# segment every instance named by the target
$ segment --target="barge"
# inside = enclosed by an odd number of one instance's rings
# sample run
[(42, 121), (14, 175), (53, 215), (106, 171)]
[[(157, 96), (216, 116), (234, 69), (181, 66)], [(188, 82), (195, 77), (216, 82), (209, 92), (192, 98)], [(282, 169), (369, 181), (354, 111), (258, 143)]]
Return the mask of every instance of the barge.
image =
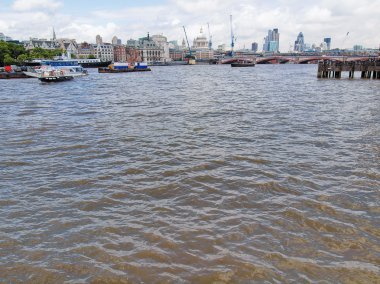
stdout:
[(140, 72), (151, 71), (151, 70), (146, 63), (135, 63), (135, 65), (132, 65), (128, 63), (116, 63), (118, 62), (111, 64), (107, 67), (102, 67), (98, 68), (98, 73), (119, 73), (136, 72)]

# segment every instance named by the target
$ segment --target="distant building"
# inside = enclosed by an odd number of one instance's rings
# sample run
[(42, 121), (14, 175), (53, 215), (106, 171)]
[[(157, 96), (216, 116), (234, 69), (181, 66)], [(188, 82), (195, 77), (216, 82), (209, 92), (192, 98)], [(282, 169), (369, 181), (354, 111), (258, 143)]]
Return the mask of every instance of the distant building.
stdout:
[(266, 52), (279, 52), (279, 37), (280, 35), (278, 29), (276, 28), (277, 29), (269, 30), (268, 29), (268, 34), (264, 39), (263, 51)]
[(162, 35), (154, 35), (150, 38), (160, 47), (163, 48), (163, 58), (165, 62), (167, 61), (171, 61), (170, 53), (169, 48), (169, 44), (167, 41), (167, 37), (166, 37)]
[(209, 47), (209, 41), (208, 41), (206, 36), (204, 35), (202, 27), (201, 26), (200, 33), (193, 41), (193, 45), (192, 48), (197, 49), (208, 49)]
[(109, 61), (113, 61), (114, 59), (114, 51), (113, 46), (109, 43), (104, 43), (100, 44), (97, 44), (93, 45), (93, 47), (95, 51), (95, 57), (99, 59), (104, 62)]
[(112, 39), (112, 45), (121, 45), (122, 43), (121, 39), (118, 39), (115, 35)]
[[(78, 44), (77, 44), (75, 39), (60, 38), (55, 41), (59, 44), (59, 48), (63, 50), (65, 53), (77, 56), (78, 54)], [(55, 32), (54, 35), (55, 37)]]
[(138, 48), (139, 44), (139, 43), (138, 41), (133, 39), (129, 39), (128, 41), (127, 39), (127, 47), (131, 47)]
[(251, 49), (255, 54), (258, 50), (258, 44), (259, 43), (255, 42), (253, 43), (252, 44)]
[(59, 49), (60, 48), (60, 44), (56, 41), (44, 39), (30, 38), (29, 41), (25, 41), (24, 44), (25, 49), (30, 50), (36, 48), (41, 48), (49, 50)]
[(294, 51), (298, 52), (302, 52), (306, 49), (305, 48), (304, 36), (302, 32), (301, 31), (298, 35), (294, 45)]
[(220, 44), (222, 45), (218, 45), (217, 51), (219, 52), (223, 52), (222, 53), (226, 51), (226, 44)]
[(178, 41), (176, 40), (172, 40), (174, 41), (170, 41), (168, 42), (170, 50), (171, 49), (177, 49), (179, 48)]
[(79, 59), (87, 59), (92, 56), (96, 57), (95, 54), (95, 50), (93, 45), (86, 43), (88, 42), (84, 42), (80, 44), (79, 45), (77, 51), (77, 55)]
[(137, 62), (142, 62), (142, 59), (140, 55), (140, 50), (138, 48), (132, 47), (126, 47), (126, 61), (133, 64)]
[(171, 60), (176, 61), (180, 61), (184, 60), (185, 56), (186, 55), (184, 51), (185, 49), (185, 45), (181, 46), (180, 47), (177, 41), (169, 41), (169, 55)]
[(364, 50), (364, 49), (362, 45), (354, 45), (353, 48), (354, 51), (360, 51)]
[(324, 43), (325, 41), (327, 50), (330, 50), (331, 48), (331, 38), (324, 38)]
[(193, 50), (195, 50), (195, 56), (197, 60), (207, 60), (212, 59), (214, 58), (214, 54), (213, 50), (209, 48), (209, 42), (206, 36), (204, 35), (202, 27), (201, 26), (200, 33), (193, 41), (192, 51)]
[(326, 42), (322, 42), (319, 47), (320, 47), (321, 52), (322, 51), (326, 51), (327, 49), (328, 51), (327, 46)]
[(142, 61), (151, 64), (154, 62), (165, 62), (164, 52), (164, 48), (160, 46), (154, 41), (152, 39), (149, 35), (149, 32), (147, 36), (147, 37), (140, 38), (138, 42), (138, 47)]
[(0, 33), (0, 41), (6, 41), (4, 42), (11, 41), (12, 41), (12, 38), (8, 36), (7, 37), (4, 33)]
[(125, 46), (121, 45), (114, 45), (114, 62), (125, 62), (127, 61), (127, 57), (126, 50)]
[(178, 48), (172, 48), (170, 49), (169, 50), (169, 55), (171, 60), (176, 61), (183, 61), (185, 57), (185, 55), (184, 50), (182, 50)]
[(187, 46), (184, 38), (183, 38), (181, 46), (181, 49), (184, 50), (188, 47)]
[(99, 45), (103, 44), (103, 40), (101, 36), (99, 35), (97, 35), (96, 38), (96, 44)]
[(213, 50), (207, 49), (200, 49), (195, 51), (195, 58), (198, 60), (207, 60), (214, 59), (214, 54)]
[(278, 43), (277, 41), (269, 41), (268, 46), (268, 47), (267, 51), (270, 52), (277, 52), (278, 54), (279, 50)]
[(12, 40), (12, 38), (5, 35), (6, 34), (0, 33), (0, 40), (3, 41), (8, 41)]
[(118, 38), (115, 36), (114, 36), (111, 41), (113, 45), (117, 45)]

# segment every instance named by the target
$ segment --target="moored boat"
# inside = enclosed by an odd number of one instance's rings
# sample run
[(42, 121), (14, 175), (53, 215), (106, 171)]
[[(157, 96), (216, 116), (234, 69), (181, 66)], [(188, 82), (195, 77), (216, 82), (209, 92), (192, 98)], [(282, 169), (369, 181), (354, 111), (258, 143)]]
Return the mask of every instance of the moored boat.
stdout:
[(22, 72), (26, 70), (26, 67), (22, 67), (11, 65), (7, 65), (9, 66), (1, 67), (0, 68), (0, 79), (16, 79), (31, 78)]
[(79, 65), (77, 60), (42, 60), (40, 68), (29, 68), (28, 71), (24, 72), (25, 75), (36, 78), (43, 82), (58, 82), (71, 80), (75, 77), (80, 77), (88, 75), (86, 70), (85, 70)]
[(255, 66), (255, 62), (249, 61), (239, 61), (231, 63), (231, 67), (253, 67)]
[(134, 65), (127, 63), (123, 63), (118, 62), (111, 64), (108, 67), (104, 67), (98, 68), (98, 73), (119, 73), (134, 72), (138, 72), (151, 71), (151, 70), (146, 63), (135, 63)]
[(100, 61), (100, 59), (78, 59), (78, 63), (84, 68), (93, 68), (106, 67), (112, 63), (112, 61)]

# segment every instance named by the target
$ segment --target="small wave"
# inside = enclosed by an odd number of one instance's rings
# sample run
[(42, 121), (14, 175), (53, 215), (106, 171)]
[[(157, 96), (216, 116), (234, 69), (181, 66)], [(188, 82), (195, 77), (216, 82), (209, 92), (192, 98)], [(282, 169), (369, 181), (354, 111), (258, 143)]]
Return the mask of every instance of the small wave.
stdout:
[(29, 166), (33, 165), (32, 163), (23, 161), (4, 161), (6, 162), (1, 162), (0, 164), (4, 165), (2, 166), (10, 167), (14, 167)]
[(264, 159), (256, 158), (247, 157), (243, 156), (239, 156), (235, 155), (236, 156), (232, 156), (231, 159), (237, 161), (245, 161), (254, 164), (260, 164), (267, 165), (271, 163), (270, 161)]

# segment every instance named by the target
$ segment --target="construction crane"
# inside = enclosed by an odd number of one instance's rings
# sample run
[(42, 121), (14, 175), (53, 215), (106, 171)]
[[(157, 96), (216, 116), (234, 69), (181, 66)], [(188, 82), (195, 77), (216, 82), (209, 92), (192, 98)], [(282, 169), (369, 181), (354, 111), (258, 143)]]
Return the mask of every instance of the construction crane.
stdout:
[(231, 51), (230, 55), (233, 56), (234, 54), (234, 50), (235, 40), (236, 40), (233, 32), (232, 21), (232, 15), (230, 15), (230, 20), (231, 36)]
[(208, 27), (209, 42), (208, 45), (210, 51), (212, 48), (212, 36), (211, 36), (209, 23), (207, 23)]
[(191, 49), (189, 43), (186, 31), (185, 26), (183, 26), (184, 31), (187, 44), (189, 50), (189, 54), (190, 58), (193, 58)]

